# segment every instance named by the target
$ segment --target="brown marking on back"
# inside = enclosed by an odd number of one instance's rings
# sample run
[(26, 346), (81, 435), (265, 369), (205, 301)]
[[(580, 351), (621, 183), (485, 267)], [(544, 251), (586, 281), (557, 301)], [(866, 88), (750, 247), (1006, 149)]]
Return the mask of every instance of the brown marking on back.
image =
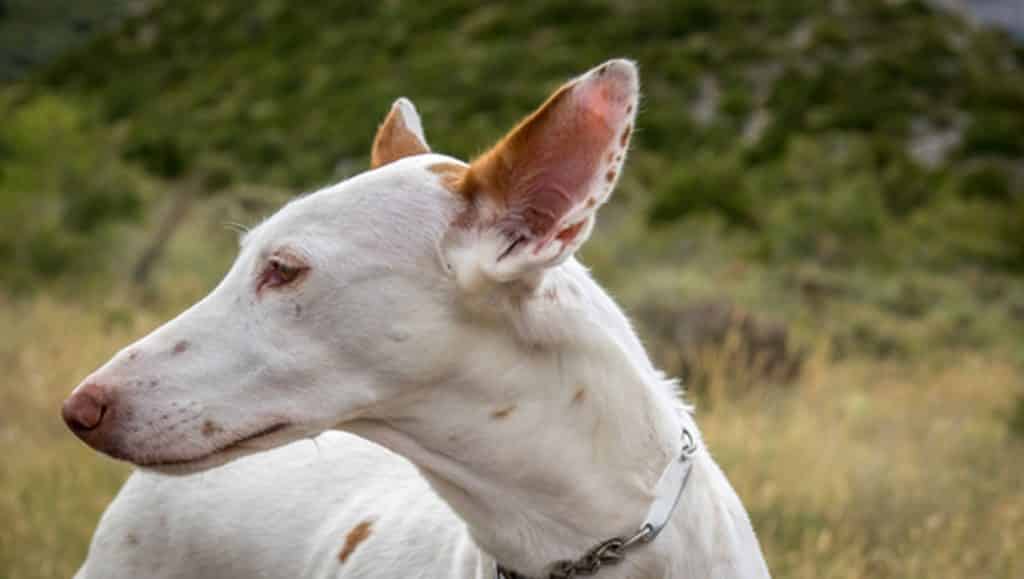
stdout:
[(378, 129), (371, 149), (371, 168), (375, 169), (387, 164), (409, 156), (430, 153), (429, 149), (405, 124), (398, 106), (393, 106), (391, 110)]
[(210, 437), (215, 435), (224, 431), (222, 427), (213, 421), (208, 419), (203, 422), (201, 429), (201, 434), (205, 437)]
[(174, 346), (172, 352), (175, 356), (183, 353), (190, 347), (190, 343), (186, 340), (179, 340)]
[(628, 143), (631, 134), (632, 128), (632, 124), (627, 124), (620, 137), (620, 146), (625, 147)]
[(135, 546), (139, 544), (139, 539), (137, 535), (133, 533), (127, 533), (124, 538), (124, 544), (131, 546)]
[(134, 360), (138, 358), (140, 354), (139, 354), (138, 350), (131, 350), (129, 354), (129, 360)]
[(585, 399), (586, 395), (586, 390), (584, 386), (580, 386), (577, 390), (572, 399), (572, 404), (579, 404)]
[(499, 420), (503, 419), (507, 417), (518, 408), (518, 404), (513, 404), (507, 407), (499, 409), (491, 413), (492, 419)]
[(606, 174), (605, 177), (607, 182), (609, 183), (613, 182), (616, 176), (616, 171), (613, 169), (609, 169)]
[(343, 546), (338, 556), (340, 563), (344, 564), (359, 545), (367, 539), (370, 535), (373, 522), (372, 520), (366, 520), (361, 522), (351, 529), (347, 535)]

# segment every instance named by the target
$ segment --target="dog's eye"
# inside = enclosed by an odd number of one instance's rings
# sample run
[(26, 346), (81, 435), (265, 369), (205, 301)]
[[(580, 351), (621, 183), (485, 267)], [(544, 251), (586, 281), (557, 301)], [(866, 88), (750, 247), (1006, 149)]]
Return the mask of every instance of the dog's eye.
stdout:
[(257, 291), (264, 288), (272, 288), (285, 286), (294, 282), (309, 268), (307, 267), (286, 262), (277, 257), (272, 257), (269, 261), (266, 268), (261, 277), (257, 287)]

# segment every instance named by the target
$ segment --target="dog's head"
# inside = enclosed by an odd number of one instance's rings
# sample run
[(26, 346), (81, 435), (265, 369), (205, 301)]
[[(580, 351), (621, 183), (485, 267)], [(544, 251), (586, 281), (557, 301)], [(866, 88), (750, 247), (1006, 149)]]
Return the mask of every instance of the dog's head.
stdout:
[(555, 347), (565, 330), (558, 313), (585, 299), (573, 278), (586, 275), (570, 258), (590, 234), (597, 208), (608, 199), (624, 161), (637, 106), (637, 74), (633, 63), (615, 59), (564, 85), (489, 151), (469, 164), (430, 152), (414, 107), (403, 98), (396, 102), (377, 133), (372, 152), (372, 170), (292, 202), (243, 237), (238, 258), (221, 283), (202, 301), (124, 350), (82, 382), (63, 405), (63, 417), (73, 432), (95, 449), (136, 464), (198, 470), (356, 420), (385, 415), (399, 400), (469, 375), (500, 363), (494, 356), (513, 356), (517, 348)]

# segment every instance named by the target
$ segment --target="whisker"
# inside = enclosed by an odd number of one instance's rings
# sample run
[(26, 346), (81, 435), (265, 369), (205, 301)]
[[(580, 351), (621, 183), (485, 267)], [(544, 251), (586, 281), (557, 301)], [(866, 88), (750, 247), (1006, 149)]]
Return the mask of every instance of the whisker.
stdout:
[(249, 232), (250, 228), (243, 224), (237, 222), (231, 221), (222, 223), (225, 227), (232, 230), (236, 232), (240, 235), (244, 235)]

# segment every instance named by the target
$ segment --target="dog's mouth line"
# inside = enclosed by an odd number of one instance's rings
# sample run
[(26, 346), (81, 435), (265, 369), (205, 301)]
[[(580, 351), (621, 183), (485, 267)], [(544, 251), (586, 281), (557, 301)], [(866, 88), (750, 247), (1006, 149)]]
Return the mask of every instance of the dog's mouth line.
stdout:
[(185, 459), (162, 460), (141, 462), (136, 462), (137, 466), (144, 467), (157, 467), (186, 465), (201, 462), (217, 455), (237, 449), (248, 443), (261, 438), (270, 436), (288, 428), (289, 423), (277, 423), (262, 429), (252, 434), (243, 437), (211, 451), (198, 456)]

